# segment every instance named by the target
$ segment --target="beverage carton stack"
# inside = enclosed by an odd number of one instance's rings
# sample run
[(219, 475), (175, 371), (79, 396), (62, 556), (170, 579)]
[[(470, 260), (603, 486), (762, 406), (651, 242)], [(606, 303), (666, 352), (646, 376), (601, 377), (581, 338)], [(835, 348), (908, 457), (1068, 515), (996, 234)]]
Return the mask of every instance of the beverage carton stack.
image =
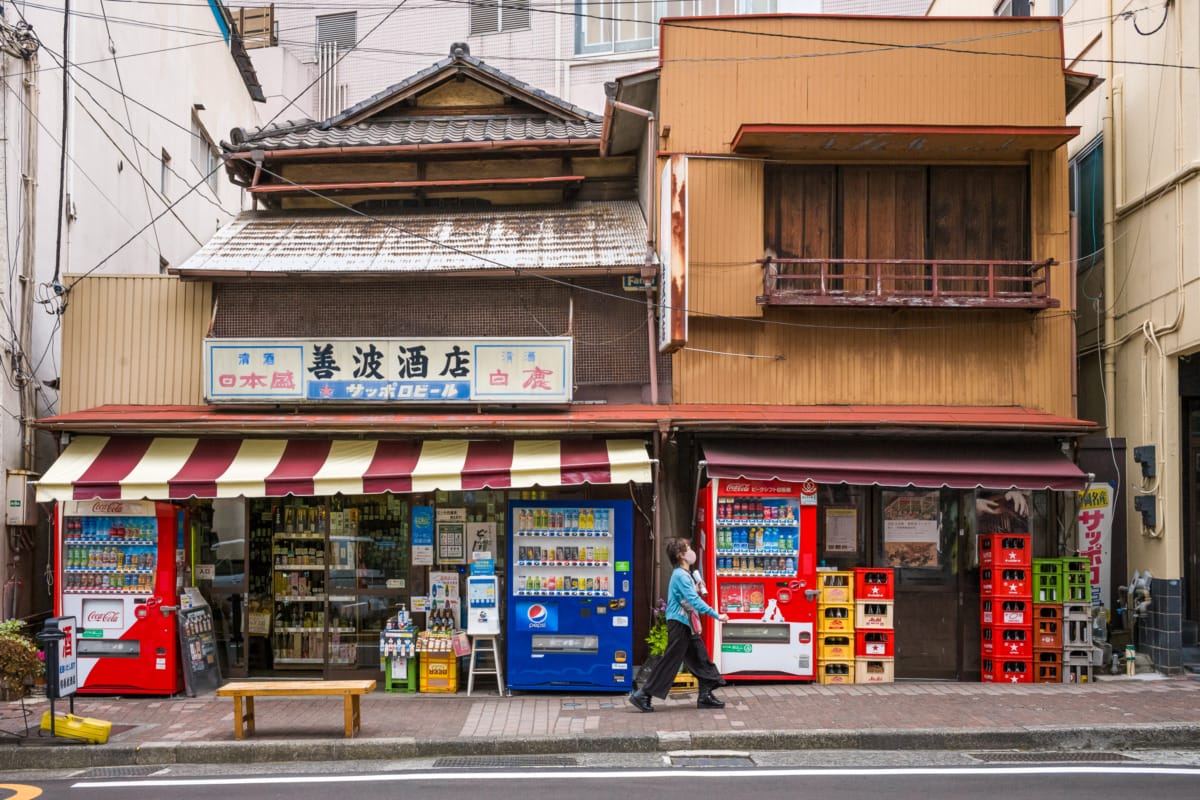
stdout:
[(1071, 682), (1090, 682), (1093, 678), (1091, 660), (1092, 655), (1090, 565), (1087, 558), (1032, 559), (1032, 570), (1034, 578), (1034, 653), (1035, 681), (1046, 683)]
[(854, 673), (856, 683), (890, 683), (894, 681), (895, 638), (894, 621), (895, 574), (892, 568), (867, 567), (854, 569), (855, 650)]
[(1032, 683), (1034, 675), (1034, 632), (1033, 585), (1031, 579), (1031, 535), (1019, 533), (989, 533), (978, 536), (981, 591), (981, 668), (983, 682)]
[(851, 684), (855, 682), (854, 619), (854, 590), (853, 573), (848, 571), (819, 571), (818, 576), (818, 585), (820, 593), (818, 601), (818, 657), (817, 662), (818, 682), (822, 684)]

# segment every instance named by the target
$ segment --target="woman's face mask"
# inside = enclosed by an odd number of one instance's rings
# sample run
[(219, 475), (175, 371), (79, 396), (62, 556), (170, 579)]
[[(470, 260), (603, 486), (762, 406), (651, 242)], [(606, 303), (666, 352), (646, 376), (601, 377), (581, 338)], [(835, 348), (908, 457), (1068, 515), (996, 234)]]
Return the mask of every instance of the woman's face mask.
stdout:
[(696, 553), (689, 548), (684, 554), (683, 558), (686, 564), (690, 565), (688, 566), (694, 565), (697, 559)]

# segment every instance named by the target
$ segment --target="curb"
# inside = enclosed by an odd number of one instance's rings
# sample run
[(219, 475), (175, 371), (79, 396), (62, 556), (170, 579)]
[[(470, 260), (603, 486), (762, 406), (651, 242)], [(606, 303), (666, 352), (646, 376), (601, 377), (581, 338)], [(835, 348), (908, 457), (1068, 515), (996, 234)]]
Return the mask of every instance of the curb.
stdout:
[(551, 754), (665, 752), (686, 750), (795, 751), (822, 750), (958, 750), (1072, 751), (1160, 749), (1194, 750), (1200, 740), (1200, 723), (1150, 723), (1136, 725), (1019, 727), (988, 729), (817, 729), (797, 731), (675, 732), (590, 736), (573, 738), (481, 739), (464, 737), (420, 740), (410, 737), (357, 739), (269, 740), (222, 742), (151, 742), (138, 745), (60, 745), (0, 747), (0, 770), (78, 769), (107, 766), (201, 764), (241, 764), (300, 761), (354, 761), (490, 755), (546, 755)]

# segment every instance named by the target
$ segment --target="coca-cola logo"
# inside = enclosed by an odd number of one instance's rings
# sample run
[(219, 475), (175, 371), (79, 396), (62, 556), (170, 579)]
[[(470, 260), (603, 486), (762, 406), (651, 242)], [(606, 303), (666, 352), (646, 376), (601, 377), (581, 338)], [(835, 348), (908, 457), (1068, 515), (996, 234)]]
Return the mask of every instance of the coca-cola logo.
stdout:
[(121, 618), (120, 612), (114, 611), (99, 612), (93, 611), (88, 613), (86, 620), (90, 623), (119, 623)]
[(125, 508), (124, 504), (120, 501), (95, 501), (92, 506), (92, 511), (96, 513), (100, 513), (119, 514), (124, 512)]

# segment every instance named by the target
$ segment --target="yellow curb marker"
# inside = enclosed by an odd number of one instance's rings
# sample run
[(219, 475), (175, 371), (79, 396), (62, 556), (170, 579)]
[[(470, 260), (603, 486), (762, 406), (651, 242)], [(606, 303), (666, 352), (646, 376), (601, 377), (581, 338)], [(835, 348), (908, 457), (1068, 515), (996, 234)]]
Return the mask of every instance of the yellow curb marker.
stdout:
[(32, 800), (42, 795), (42, 789), (33, 786), (14, 784), (0, 784), (0, 790), (9, 790), (15, 793), (8, 797), (4, 800)]

